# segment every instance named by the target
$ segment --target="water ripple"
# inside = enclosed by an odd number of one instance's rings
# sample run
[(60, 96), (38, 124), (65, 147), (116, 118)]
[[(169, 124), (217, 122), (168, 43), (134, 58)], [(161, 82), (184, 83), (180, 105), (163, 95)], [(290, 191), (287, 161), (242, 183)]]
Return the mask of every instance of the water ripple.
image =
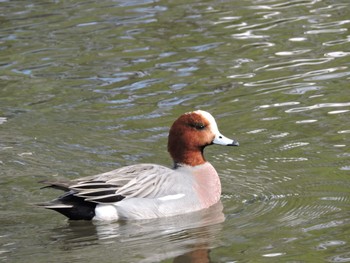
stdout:
[(338, 29), (328, 29), (312, 30), (306, 31), (305, 34), (322, 34), (339, 33), (343, 33), (349, 30), (346, 29), (348, 28), (340, 28)]
[[(250, 87), (263, 86), (269, 86), (287, 82), (294, 80), (303, 79), (305, 80), (305, 78), (309, 79), (314, 76), (324, 75), (333, 72), (346, 69), (346, 67), (330, 67), (332, 68), (327, 68), (308, 71), (305, 72), (301, 74), (292, 74), (287, 76), (270, 78), (270, 79), (259, 80), (254, 82), (248, 82), (244, 83), (244, 86)], [(259, 70), (265, 69), (270, 67), (270, 65), (266, 65), (258, 69)], [(293, 86), (292, 85), (288, 83), (289, 84), (282, 84), (287, 86), (282, 86), (283, 87)], [(268, 89), (279, 89), (281, 86), (276, 87), (270, 88)], [(316, 85), (313, 83), (306, 83), (308, 84), (303, 84), (306, 85)], [(293, 84), (296, 85), (302, 85), (299, 83), (297, 84)], [(285, 67), (281, 67), (281, 69), (283, 68)], [(327, 60), (330, 61), (331, 59)]]
[(341, 263), (346, 262), (350, 262), (350, 252), (344, 252), (346, 253), (342, 253), (342, 254), (331, 257), (329, 259), (330, 262)]
[(310, 25), (311, 28), (324, 29), (324, 28), (337, 27), (337, 26), (346, 24), (350, 23), (350, 20), (343, 20), (341, 21), (334, 21), (325, 23), (321, 23)]
[(280, 146), (280, 149), (281, 151), (293, 149), (295, 148), (305, 146), (310, 144), (307, 142), (294, 142), (296, 143), (291, 143), (284, 145)]
[(346, 38), (334, 40), (327, 41), (322, 44), (325, 46), (331, 46), (342, 45), (350, 43), (350, 36), (347, 36)]
[(308, 161), (309, 159), (305, 157), (272, 157), (268, 158), (264, 158), (264, 160), (268, 161), (272, 161), (276, 163), (284, 163), (297, 162), (301, 162)]
[(234, 34), (231, 36), (235, 39), (241, 40), (250, 39), (259, 39), (268, 38), (268, 35), (263, 35), (255, 34), (250, 30), (243, 33), (240, 33)]
[(295, 123), (299, 124), (312, 123), (316, 122), (319, 120), (311, 119), (307, 119), (309, 120), (304, 120), (296, 121)]
[(350, 106), (350, 102), (347, 102), (343, 103), (324, 103), (312, 105), (310, 106), (300, 107), (289, 109), (284, 112), (288, 113), (291, 113), (307, 111), (316, 109), (325, 108), (341, 107), (345, 107)]
[(202, 94), (188, 94), (190, 95), (185, 95), (181, 97), (174, 97), (169, 99), (165, 99), (158, 102), (157, 105), (160, 107), (158, 108), (171, 107), (182, 104), (182, 103), (192, 99), (201, 95)]
[(318, 14), (322, 13), (326, 11), (328, 13), (332, 11), (336, 11), (341, 10), (348, 7), (349, 6), (339, 3), (333, 3), (333, 4), (325, 6), (318, 7), (310, 10), (310, 13), (318, 13)]
[(201, 45), (193, 46), (185, 48), (189, 51), (197, 52), (201, 52), (206, 51), (211, 49), (216, 48), (222, 44), (223, 44), (222, 42), (218, 42), (216, 43), (212, 43)]
[(281, 56), (288, 56), (299, 55), (307, 53), (311, 51), (311, 49), (295, 49), (297, 50), (287, 51), (280, 51), (275, 53), (276, 55)]
[(350, 55), (350, 52), (336, 51), (335, 52), (331, 52), (325, 53), (325, 56), (328, 57), (338, 58), (348, 56)]
[(332, 240), (328, 241), (322, 242), (315, 248), (318, 250), (324, 250), (330, 248), (328, 247), (341, 246), (346, 244), (346, 242), (345, 241), (339, 240)]
[(274, 107), (278, 107), (291, 106), (300, 104), (300, 102), (297, 102), (294, 101), (290, 102), (276, 103), (272, 104), (268, 105), (269, 104), (265, 105), (262, 105), (257, 107), (257, 109), (264, 109)]
[(350, 220), (333, 220), (328, 222), (315, 225), (305, 228), (301, 229), (305, 232), (308, 232), (313, 231), (326, 229), (335, 227), (339, 226), (350, 223), (348, 221)]
[(0, 117), (0, 125), (6, 122), (7, 120), (7, 118), (5, 117)]
[(350, 75), (350, 72), (337, 72), (339, 73), (325, 74), (317, 76), (310, 77), (303, 79), (306, 81), (314, 81), (327, 80), (336, 78), (340, 78), (345, 77)]
[(335, 111), (331, 111), (327, 113), (332, 115), (336, 114), (339, 114), (349, 112), (350, 110), (337, 110)]
[(298, 67), (308, 65), (317, 65), (321, 64), (326, 63), (332, 60), (334, 58), (321, 58), (317, 59), (299, 59), (291, 60), (287, 62), (278, 63), (266, 65), (260, 68), (257, 68), (256, 71), (263, 70), (271, 70), (269, 71), (275, 70), (279, 70), (289, 68)]
[(262, 23), (258, 23), (250, 25), (245, 25), (241, 27), (238, 28), (238, 30), (243, 30), (250, 29), (247, 31), (266, 31), (275, 27), (281, 24), (288, 22), (293, 22), (303, 19), (299, 17), (295, 17), (297, 18), (292, 18), (278, 19), (271, 21)]
[[(289, 210), (283, 214), (283, 216), (279, 218), (279, 221), (286, 223), (291, 226), (296, 227), (294, 226), (299, 225), (308, 221), (313, 218), (317, 218), (321, 216), (330, 212), (335, 212), (340, 211), (340, 209), (333, 206), (313, 205), (307, 205), (305, 206), (301, 204), (299, 204), (293, 203), (295, 204), (290, 204), (294, 207), (289, 207)], [(313, 230), (317, 228), (318, 227), (314, 226), (309, 229), (303, 231), (307, 232), (313, 229)], [(321, 227), (325, 227), (323, 226), (318, 226)]]

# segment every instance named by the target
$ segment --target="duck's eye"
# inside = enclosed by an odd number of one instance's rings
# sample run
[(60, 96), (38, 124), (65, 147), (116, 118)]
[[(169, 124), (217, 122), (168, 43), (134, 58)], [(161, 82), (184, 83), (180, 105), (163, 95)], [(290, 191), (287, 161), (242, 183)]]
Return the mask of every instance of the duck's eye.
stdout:
[(192, 123), (191, 126), (192, 127), (198, 130), (202, 130), (205, 129), (205, 125), (202, 123)]

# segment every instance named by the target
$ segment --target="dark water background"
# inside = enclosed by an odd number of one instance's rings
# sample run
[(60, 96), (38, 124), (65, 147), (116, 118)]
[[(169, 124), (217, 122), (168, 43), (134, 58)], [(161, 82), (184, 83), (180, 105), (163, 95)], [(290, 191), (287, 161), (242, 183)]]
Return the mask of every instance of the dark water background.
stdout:
[[(151, 1), (5, 1), (0, 2), (0, 262), (210, 262), (272, 262), (350, 262), (350, 154), (349, 150), (350, 74), (350, 1), (344, 0)], [(223, 214), (218, 206), (202, 212), (179, 217), (132, 223), (95, 224), (85, 222), (69, 223), (59, 214), (29, 205), (51, 199), (59, 193), (40, 189), (39, 180), (55, 177), (75, 178), (107, 171), (137, 162), (149, 162), (171, 165), (166, 149), (167, 130), (177, 115), (194, 109), (207, 110), (215, 116), (222, 134), (238, 139), (242, 146), (234, 148), (214, 146), (206, 149), (206, 157), (216, 168), (221, 177), (223, 186)]]

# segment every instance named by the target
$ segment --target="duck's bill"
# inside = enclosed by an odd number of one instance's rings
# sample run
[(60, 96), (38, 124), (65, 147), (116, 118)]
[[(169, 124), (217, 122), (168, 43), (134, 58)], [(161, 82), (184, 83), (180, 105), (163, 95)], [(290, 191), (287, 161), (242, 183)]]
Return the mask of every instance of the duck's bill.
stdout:
[(221, 134), (217, 134), (214, 139), (213, 142), (213, 144), (215, 144), (227, 146), (239, 146), (239, 142), (235, 140), (231, 139), (230, 139), (226, 137)]

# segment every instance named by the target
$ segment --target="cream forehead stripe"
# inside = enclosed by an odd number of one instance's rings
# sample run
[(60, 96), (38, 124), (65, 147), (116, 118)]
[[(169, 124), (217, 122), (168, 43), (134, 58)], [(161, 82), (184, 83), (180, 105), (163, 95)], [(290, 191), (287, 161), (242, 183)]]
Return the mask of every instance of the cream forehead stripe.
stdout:
[[(196, 113), (200, 115), (204, 118), (207, 119), (210, 124), (210, 128), (211, 130), (214, 134), (218, 134), (219, 132), (217, 124), (213, 116), (208, 112), (201, 110), (197, 110), (193, 112)], [(189, 114), (192, 112), (188, 113)]]

